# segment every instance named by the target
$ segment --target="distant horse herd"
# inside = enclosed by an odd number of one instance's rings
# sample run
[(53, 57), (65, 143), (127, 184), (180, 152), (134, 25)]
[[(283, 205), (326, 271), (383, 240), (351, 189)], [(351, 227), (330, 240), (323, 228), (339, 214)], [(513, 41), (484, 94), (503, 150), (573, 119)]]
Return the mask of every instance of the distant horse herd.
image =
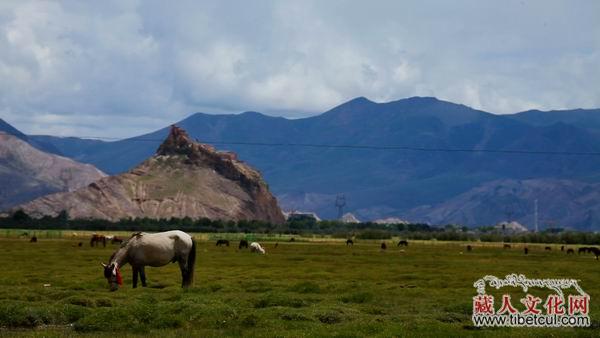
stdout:
[(99, 246), (99, 243), (103, 243), (103, 247), (106, 247), (106, 242), (109, 241), (113, 244), (119, 244), (123, 243), (123, 239), (116, 236), (109, 235), (105, 235), (93, 234), (90, 241), (90, 246), (94, 247), (95, 246)]
[[(133, 234), (128, 240), (112, 235), (92, 234), (90, 241), (90, 247), (98, 247), (101, 243), (105, 248), (107, 242), (121, 245), (111, 256), (107, 264), (101, 263), (104, 270), (104, 276), (107, 280), (111, 291), (116, 291), (122, 284), (122, 277), (119, 270), (123, 265), (128, 264), (132, 265), (133, 275), (132, 286), (136, 289), (138, 282), (138, 276), (141, 280), (142, 286), (146, 286), (145, 266), (159, 267), (172, 263), (178, 263), (181, 271), (182, 281), (182, 287), (187, 288), (192, 285), (193, 281), (196, 252), (196, 243), (190, 235), (178, 230), (155, 233), (154, 234), (138, 233)], [(252, 253), (266, 254), (266, 248), (257, 242), (249, 242), (245, 239), (241, 239), (238, 246), (238, 250), (248, 249)], [(577, 255), (592, 253), (598, 261), (600, 254), (600, 249), (596, 247), (579, 247)], [(218, 239), (215, 245), (219, 247), (230, 247), (230, 241), (226, 239)], [(563, 245), (560, 249), (568, 255), (576, 253), (573, 248), (567, 248)], [(396, 246), (408, 247), (408, 240), (400, 240)], [(355, 242), (353, 239), (346, 239), (345, 246), (354, 246)], [(387, 250), (388, 246), (384, 240), (379, 246), (382, 251)], [(466, 246), (466, 252), (471, 252), (475, 249), (470, 244)], [(529, 254), (530, 249), (524, 245), (523, 250), (525, 256)], [(34, 234), (29, 240), (33, 243), (37, 242), (38, 238)], [(511, 244), (503, 244), (503, 249), (508, 250), (512, 249)], [(543, 251), (551, 251), (553, 247), (545, 246)], [(28, 233), (23, 233), (20, 237), (29, 237)], [(288, 242), (295, 242), (295, 238), (291, 237)], [(275, 242), (273, 249), (277, 248), (279, 243)], [(82, 247), (82, 242), (78, 242), (78, 246)]]
[[(594, 255), (596, 260), (599, 260), (600, 254), (600, 249), (596, 247), (580, 247), (578, 250), (578, 254), (586, 253), (590, 253)], [(575, 254), (574, 248), (566, 248), (566, 255)], [(525, 255), (528, 255), (530, 250), (527, 246), (523, 246), (523, 251)], [(503, 244), (503, 249), (510, 249), (513, 247), (509, 244)], [(545, 246), (543, 251), (552, 251), (552, 246)], [(467, 251), (470, 252), (474, 249), (471, 245), (467, 245), (466, 248)], [(559, 249), (564, 252), (566, 247), (564, 245)]]

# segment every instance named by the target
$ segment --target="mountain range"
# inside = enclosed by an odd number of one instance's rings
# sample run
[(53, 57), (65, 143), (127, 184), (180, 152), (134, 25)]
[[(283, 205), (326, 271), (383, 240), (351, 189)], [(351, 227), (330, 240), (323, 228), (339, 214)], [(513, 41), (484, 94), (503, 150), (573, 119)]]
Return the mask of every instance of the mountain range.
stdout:
[[(235, 151), (240, 159), (259, 169), (284, 209), (314, 211), (324, 218), (336, 218), (335, 199), (342, 193), (345, 197), (344, 212), (351, 212), (363, 221), (391, 217), (436, 224), (457, 223), (469, 225), (493, 224), (510, 219), (533, 227), (534, 200), (538, 199), (539, 219), (541, 226), (557, 226), (587, 229), (600, 229), (596, 221), (600, 216), (596, 209), (588, 206), (600, 201), (595, 194), (599, 180), (600, 154), (600, 110), (529, 111), (508, 115), (497, 115), (429, 97), (414, 97), (386, 103), (376, 103), (361, 97), (349, 101), (319, 115), (300, 119), (289, 119), (253, 112), (219, 115), (196, 113), (175, 124), (187, 130), (192, 138), (214, 145), (219, 149)], [(27, 136), (34, 142), (54, 148), (56, 153), (93, 165), (110, 174), (122, 173), (134, 167), (150, 156), (168, 134), (169, 127), (151, 133), (114, 142), (49, 136)], [(574, 202), (580, 197), (586, 199), (585, 203)], [(552, 195), (556, 200), (544, 200)]]

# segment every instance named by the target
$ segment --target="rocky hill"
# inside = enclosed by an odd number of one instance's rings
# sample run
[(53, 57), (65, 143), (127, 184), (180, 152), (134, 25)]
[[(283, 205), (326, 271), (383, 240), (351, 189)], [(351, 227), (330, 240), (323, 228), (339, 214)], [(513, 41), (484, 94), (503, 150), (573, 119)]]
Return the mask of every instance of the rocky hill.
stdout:
[(260, 220), (275, 223), (284, 223), (284, 218), (275, 198), (271, 194), (258, 171), (238, 160), (235, 154), (227, 152), (218, 152), (211, 146), (194, 142), (183, 129), (172, 126), (168, 136), (159, 147), (156, 154), (126, 173), (102, 179), (74, 192), (49, 195), (19, 206), (31, 216), (56, 215), (62, 210), (66, 210), (71, 218), (96, 218), (112, 220), (127, 218), (166, 218), (177, 217), (204, 218), (230, 220)]
[(0, 132), (0, 210), (28, 201), (40, 196), (61, 191), (74, 191), (106, 176), (105, 174), (91, 165), (79, 163), (67, 158), (43, 152), (33, 147), (23, 139), (15, 135)]

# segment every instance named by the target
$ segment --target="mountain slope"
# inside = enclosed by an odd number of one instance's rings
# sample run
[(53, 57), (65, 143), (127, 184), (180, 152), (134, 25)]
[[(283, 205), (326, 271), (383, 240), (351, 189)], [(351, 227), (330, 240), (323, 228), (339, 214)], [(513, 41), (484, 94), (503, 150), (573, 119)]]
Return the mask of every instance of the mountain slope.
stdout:
[(597, 132), (600, 132), (600, 109), (576, 109), (572, 110), (561, 110), (547, 111), (531, 110), (509, 115), (507, 117), (536, 126), (547, 126), (558, 123), (563, 123), (590, 130)]
[(70, 159), (51, 154), (45, 153), (35, 148), (16, 136), (0, 132), (0, 211), (12, 206), (46, 194), (61, 191), (71, 191), (84, 186), (105, 176), (106, 175), (91, 165), (78, 163)]
[(534, 179), (530, 180), (501, 180), (488, 182), (435, 206), (423, 206), (409, 211), (404, 215), (411, 219), (438, 224), (469, 224), (492, 225), (502, 221), (515, 221), (528, 225), (531, 230), (534, 224), (534, 202), (537, 198), (540, 217), (538, 221), (540, 229), (559, 226), (587, 230), (595, 230), (594, 225), (600, 222), (600, 183), (593, 184), (569, 180), (543, 179)]
[(276, 223), (283, 223), (284, 219), (275, 199), (270, 193), (266, 185), (257, 171), (237, 160), (234, 154), (217, 152), (209, 146), (193, 142), (183, 130), (173, 126), (168, 136), (154, 155), (130, 171), (116, 176), (107, 177), (74, 192), (55, 194), (43, 197), (17, 207), (36, 218), (45, 215), (55, 215), (65, 209), (72, 218), (96, 218), (114, 220), (126, 218), (166, 218), (177, 217), (204, 218), (230, 220), (260, 220)]
[(45, 142), (45, 141), (32, 138), (24, 134), (0, 118), (0, 132), (3, 132), (7, 134), (12, 135), (28, 143), (32, 146), (42, 151), (58, 155), (62, 155), (58, 148), (49, 143)]

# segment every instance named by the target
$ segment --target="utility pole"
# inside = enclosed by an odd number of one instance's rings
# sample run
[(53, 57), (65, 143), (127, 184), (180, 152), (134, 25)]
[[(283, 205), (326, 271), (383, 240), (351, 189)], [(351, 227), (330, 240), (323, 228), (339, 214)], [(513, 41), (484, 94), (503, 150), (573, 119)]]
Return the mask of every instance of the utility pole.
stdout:
[(509, 223), (513, 220), (513, 216), (514, 212), (512, 205), (509, 205), (505, 207), (505, 213), (506, 217), (505, 221), (508, 223)]
[(534, 202), (534, 223), (535, 231), (537, 234), (538, 230), (538, 199), (535, 199)]
[(338, 195), (337, 195), (335, 203), (335, 205), (338, 210), (338, 220), (341, 220), (343, 215), (343, 208), (346, 204), (345, 196), (342, 194)]

